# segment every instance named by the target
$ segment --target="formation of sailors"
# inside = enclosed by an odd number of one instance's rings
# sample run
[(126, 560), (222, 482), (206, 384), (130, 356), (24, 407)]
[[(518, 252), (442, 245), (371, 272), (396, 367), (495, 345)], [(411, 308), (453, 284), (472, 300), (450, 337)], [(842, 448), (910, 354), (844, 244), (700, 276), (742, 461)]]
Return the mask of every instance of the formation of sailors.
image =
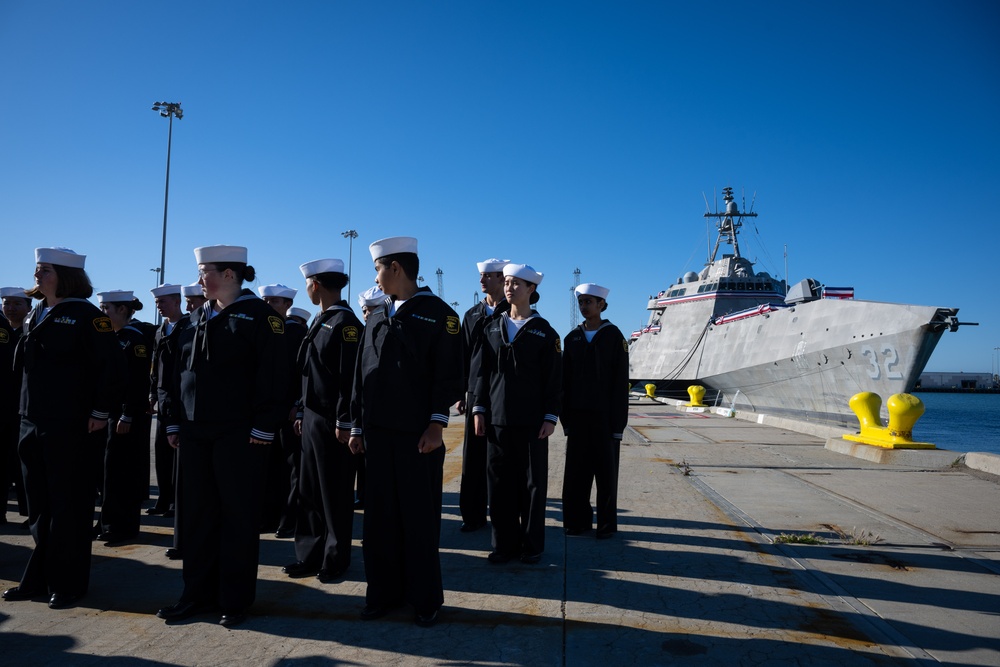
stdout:
[[(354, 509), (364, 507), (362, 550), (367, 588), (361, 620), (375, 620), (406, 603), (419, 626), (433, 626), (445, 599), (439, 552), (445, 448), (442, 435), (453, 406), (466, 420), (460, 499), (463, 533), (492, 526), (491, 564), (539, 562), (543, 554), (549, 439), (561, 421), (568, 440), (563, 485), (564, 531), (573, 536), (595, 530), (591, 491), (597, 483), (596, 537), (604, 539), (616, 534), (618, 458), (628, 407), (627, 342), (617, 327), (601, 318), (609, 290), (591, 282), (575, 288), (583, 322), (562, 340), (535, 308), (543, 275), (530, 266), (492, 258), (477, 264), (484, 298), (461, 317), (427, 287), (420, 287), (416, 238), (395, 236), (370, 244), (377, 284), (358, 296), (363, 322), (343, 296), (349, 280), (341, 259), (324, 258), (299, 266), (315, 316), (292, 305), (298, 290), (278, 284), (246, 289), (257, 276), (244, 246), (208, 246), (194, 249), (199, 279), (194, 285), (161, 285), (151, 292), (163, 322), (155, 328), (133, 319), (142, 304), (131, 291), (101, 292), (95, 308), (84, 256), (63, 248), (37, 248), (34, 288), (3, 288), (4, 316), (0, 322), (3, 460), (0, 470), (5, 502), (14, 483), (35, 544), (20, 583), (2, 594), (7, 601), (46, 598), (53, 609), (71, 606), (87, 593), (94, 530), (110, 547), (136, 538), (148, 490), (151, 414), (157, 414), (153, 451), (159, 498), (146, 512), (174, 518), (174, 543), (166, 555), (183, 561), (183, 588), (176, 602), (156, 612), (168, 622), (213, 612), (227, 628), (243, 623), (255, 598), (261, 531), (294, 540), (294, 559), (281, 569), (290, 577), (316, 577), (325, 584), (341, 580), (350, 567)], [(99, 523), (93, 527), (95, 490), (102, 500)]]

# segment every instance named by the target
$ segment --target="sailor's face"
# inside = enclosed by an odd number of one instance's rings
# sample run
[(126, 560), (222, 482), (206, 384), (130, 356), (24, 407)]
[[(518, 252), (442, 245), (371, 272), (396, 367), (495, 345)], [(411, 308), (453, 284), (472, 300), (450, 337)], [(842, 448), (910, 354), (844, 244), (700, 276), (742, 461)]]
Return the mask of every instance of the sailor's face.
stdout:
[(601, 315), (603, 300), (590, 295), (580, 295), (577, 300), (579, 309), (582, 316), (586, 319)]
[(504, 286), (504, 277), (502, 272), (482, 272), (480, 275), (480, 280), (481, 290), (483, 293), (492, 294), (496, 292)]
[(376, 272), (376, 277), (375, 282), (384, 294), (395, 294), (399, 276), (402, 272), (398, 265), (394, 261), (387, 264), (377, 260), (374, 265)]
[(266, 296), (261, 299), (273, 308), (280, 316), (284, 317), (293, 302), (293, 300), (283, 297), (270, 296)]
[(44, 296), (48, 298), (55, 297), (58, 287), (58, 276), (54, 267), (51, 263), (37, 263), (34, 275), (36, 285)]
[(30, 308), (30, 300), (26, 298), (16, 297), (3, 297), (2, 302), (2, 311), (5, 317), (12, 323), (19, 323), (23, 321), (27, 314)]
[(529, 304), (531, 295), (535, 289), (535, 285), (513, 276), (506, 276), (504, 283), (504, 293), (505, 297), (509, 303), (524, 306)]
[(160, 316), (166, 319), (173, 319), (180, 314), (180, 297), (176, 295), (167, 295), (155, 297), (155, 305)]
[(196, 310), (205, 303), (207, 299), (203, 296), (187, 296), (185, 299), (185, 306), (186, 312), (190, 313)]

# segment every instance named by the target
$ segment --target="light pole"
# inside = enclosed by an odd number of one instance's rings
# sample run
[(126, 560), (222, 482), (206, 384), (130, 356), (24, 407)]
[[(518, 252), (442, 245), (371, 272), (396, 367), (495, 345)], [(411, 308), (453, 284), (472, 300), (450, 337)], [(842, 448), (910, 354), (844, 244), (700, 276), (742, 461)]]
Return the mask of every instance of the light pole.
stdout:
[[(156, 277), (154, 288), (158, 287), (161, 283), (159, 279), (161, 269), (157, 267), (149, 269), (150, 271), (155, 273)], [(160, 313), (157, 311), (155, 323), (158, 327), (161, 322)]]
[(158, 111), (161, 117), (165, 117), (169, 119), (168, 132), (168, 148), (167, 155), (163, 223), (161, 246), (161, 260), (158, 275), (159, 280), (165, 280), (165, 252), (168, 204), (172, 133), (172, 122), (175, 117), (180, 119), (184, 116), (181, 107), (181, 103), (163, 102), (155, 102), (151, 110)]
[(353, 240), (358, 237), (357, 231), (352, 229), (342, 232), (342, 236), (349, 239), (349, 284), (351, 284), (352, 272), (353, 248)]

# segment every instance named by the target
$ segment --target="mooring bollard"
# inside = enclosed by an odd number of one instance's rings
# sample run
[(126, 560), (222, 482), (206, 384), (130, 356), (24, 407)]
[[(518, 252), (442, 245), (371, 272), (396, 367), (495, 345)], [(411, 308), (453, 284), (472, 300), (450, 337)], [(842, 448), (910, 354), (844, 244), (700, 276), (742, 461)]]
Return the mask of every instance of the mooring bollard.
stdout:
[(655, 398), (656, 385), (652, 383), (645, 385), (646, 396), (650, 398)]
[(687, 388), (690, 400), (688, 404), (689, 407), (704, 407), (703, 399), (706, 392), (705, 386), (697, 385), (692, 385)]
[(888, 426), (882, 426), (879, 411), (882, 402), (880, 396), (871, 392), (862, 392), (850, 398), (849, 405), (859, 419), (860, 427), (860, 434), (844, 434), (844, 439), (878, 447), (898, 449), (935, 449), (935, 444), (912, 441), (913, 426), (926, 409), (920, 399), (910, 394), (896, 394), (890, 397), (887, 403), (889, 418)]

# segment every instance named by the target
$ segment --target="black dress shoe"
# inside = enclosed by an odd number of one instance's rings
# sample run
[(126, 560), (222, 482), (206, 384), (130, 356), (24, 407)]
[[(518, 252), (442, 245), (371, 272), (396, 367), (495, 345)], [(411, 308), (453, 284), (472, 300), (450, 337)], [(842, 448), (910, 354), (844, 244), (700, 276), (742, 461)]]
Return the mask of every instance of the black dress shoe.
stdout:
[(415, 616), (415, 623), (421, 627), (431, 627), (436, 623), (438, 616), (438, 610), (437, 609), (426, 613), (417, 612)]
[(564, 531), (565, 534), (571, 536), (576, 536), (584, 534), (590, 531), (592, 528), (565, 528)]
[(156, 612), (156, 616), (167, 621), (178, 621), (186, 619), (198, 614), (212, 610), (213, 605), (196, 602), (179, 602), (160, 609)]
[(534, 564), (538, 563), (541, 559), (541, 552), (535, 553), (528, 553), (526, 552), (521, 554), (520, 559), (521, 562), (527, 564)]
[(175, 510), (171, 509), (168, 509), (161, 514), (165, 518), (173, 518), (175, 515)]
[(180, 549), (171, 547), (167, 549), (165, 553), (166, 557), (171, 560), (182, 560), (182, 554)]
[(312, 576), (318, 574), (321, 568), (310, 565), (302, 561), (297, 561), (282, 567), (282, 572), (293, 578)]
[(145, 514), (152, 516), (163, 514), (167, 510), (157, 507), (156, 505), (145, 510)]
[(459, 530), (464, 533), (469, 533), (477, 531), (484, 527), (487, 523), (485, 521), (481, 522), (470, 523), (468, 522), (462, 523)]
[(71, 606), (77, 602), (83, 596), (80, 594), (53, 593), (49, 599), (48, 606), (52, 609), (62, 609)]
[(322, 583), (331, 583), (343, 579), (350, 565), (338, 565), (330, 568), (321, 568), (317, 575), (317, 579)]
[(106, 547), (124, 543), (133, 540), (138, 534), (119, 533), (111, 531), (106, 532), (103, 532), (98, 536), (98, 540), (103, 541)]
[(366, 604), (360, 614), (360, 619), (364, 621), (376, 620), (386, 615), (390, 610), (389, 606), (376, 605)]
[(509, 562), (514, 557), (513, 554), (508, 553), (499, 551), (493, 551), (487, 557), (488, 561), (492, 564), (503, 564)]
[(596, 539), (610, 539), (616, 534), (616, 530), (598, 530), (596, 534)]
[(279, 539), (288, 539), (294, 537), (294, 529), (283, 528), (279, 528), (275, 533), (275, 537)]
[(247, 620), (247, 613), (242, 610), (223, 613), (218, 624), (228, 628), (234, 627), (242, 623)]
[(22, 601), (40, 597), (41, 597), (47, 594), (43, 591), (36, 591), (24, 589), (20, 586), (15, 586), (4, 591), (2, 595), (3, 599), (9, 601)]

